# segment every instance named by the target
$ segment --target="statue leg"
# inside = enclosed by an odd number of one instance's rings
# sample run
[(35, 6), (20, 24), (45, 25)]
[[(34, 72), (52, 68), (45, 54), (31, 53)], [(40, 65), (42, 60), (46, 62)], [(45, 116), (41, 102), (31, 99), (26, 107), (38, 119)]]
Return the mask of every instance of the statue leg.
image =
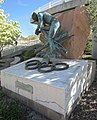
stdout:
[(49, 38), (54, 38), (55, 37), (57, 33), (60, 28), (60, 22), (56, 20), (54, 20), (51, 25), (48, 35)]
[(55, 41), (53, 41), (57, 33), (60, 28), (60, 24), (59, 21), (55, 20), (54, 20), (51, 25), (48, 35), (48, 40), (50, 47), (52, 53), (56, 48), (56, 46), (54, 42)]

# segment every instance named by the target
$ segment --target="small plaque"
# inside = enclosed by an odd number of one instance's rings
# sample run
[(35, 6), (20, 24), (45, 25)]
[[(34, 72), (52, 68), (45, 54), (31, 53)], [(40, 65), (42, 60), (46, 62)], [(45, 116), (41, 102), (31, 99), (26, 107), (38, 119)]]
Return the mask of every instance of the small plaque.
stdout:
[(23, 82), (17, 81), (15, 83), (16, 88), (18, 88), (26, 91), (29, 92), (33, 93), (33, 87), (32, 86), (28, 84), (24, 84)]

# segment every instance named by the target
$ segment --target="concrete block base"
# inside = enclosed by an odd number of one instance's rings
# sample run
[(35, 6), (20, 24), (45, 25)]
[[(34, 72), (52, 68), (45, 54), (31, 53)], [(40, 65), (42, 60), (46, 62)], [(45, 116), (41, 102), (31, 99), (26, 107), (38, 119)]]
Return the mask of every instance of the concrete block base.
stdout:
[[(17, 64), (18, 65), (13, 66), (2, 71), (1, 72), (1, 87), (2, 85), (4, 91), (9, 95), (14, 98), (15, 97), (21, 100), (29, 106), (33, 108), (35, 110), (41, 113), (47, 117), (53, 120), (66, 120), (71, 112), (73, 110), (77, 103), (79, 98), (85, 89), (89, 87), (91, 84), (94, 78), (95, 72), (95, 66), (96, 66), (94, 61), (80, 60), (70, 60), (62, 59), (58, 61), (64, 62), (69, 64), (69, 69), (61, 71), (55, 71), (48, 73), (40, 73), (36, 70), (25, 70), (25, 62)], [(39, 58), (34, 58), (32, 59), (37, 59), (41, 61), (41, 59)]]

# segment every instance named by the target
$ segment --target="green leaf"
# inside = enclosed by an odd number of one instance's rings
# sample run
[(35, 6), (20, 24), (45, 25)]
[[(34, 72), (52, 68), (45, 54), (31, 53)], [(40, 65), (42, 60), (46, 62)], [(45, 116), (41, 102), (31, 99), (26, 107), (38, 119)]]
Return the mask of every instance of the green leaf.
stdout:
[(21, 33), (20, 29), (19, 22), (11, 20), (8, 19), (9, 14), (5, 14), (3, 9), (0, 9), (0, 48), (3, 47), (4, 47), (4, 45), (10, 44), (15, 43), (13, 42), (17, 39), (17, 35), (19, 37)]

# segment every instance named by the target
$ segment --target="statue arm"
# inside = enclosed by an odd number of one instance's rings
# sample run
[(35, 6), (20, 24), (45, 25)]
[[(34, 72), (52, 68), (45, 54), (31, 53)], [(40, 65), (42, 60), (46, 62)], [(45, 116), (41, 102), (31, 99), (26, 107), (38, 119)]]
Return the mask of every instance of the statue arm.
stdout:
[(43, 13), (38, 13), (38, 24), (37, 29), (40, 29), (42, 27), (43, 23)]

